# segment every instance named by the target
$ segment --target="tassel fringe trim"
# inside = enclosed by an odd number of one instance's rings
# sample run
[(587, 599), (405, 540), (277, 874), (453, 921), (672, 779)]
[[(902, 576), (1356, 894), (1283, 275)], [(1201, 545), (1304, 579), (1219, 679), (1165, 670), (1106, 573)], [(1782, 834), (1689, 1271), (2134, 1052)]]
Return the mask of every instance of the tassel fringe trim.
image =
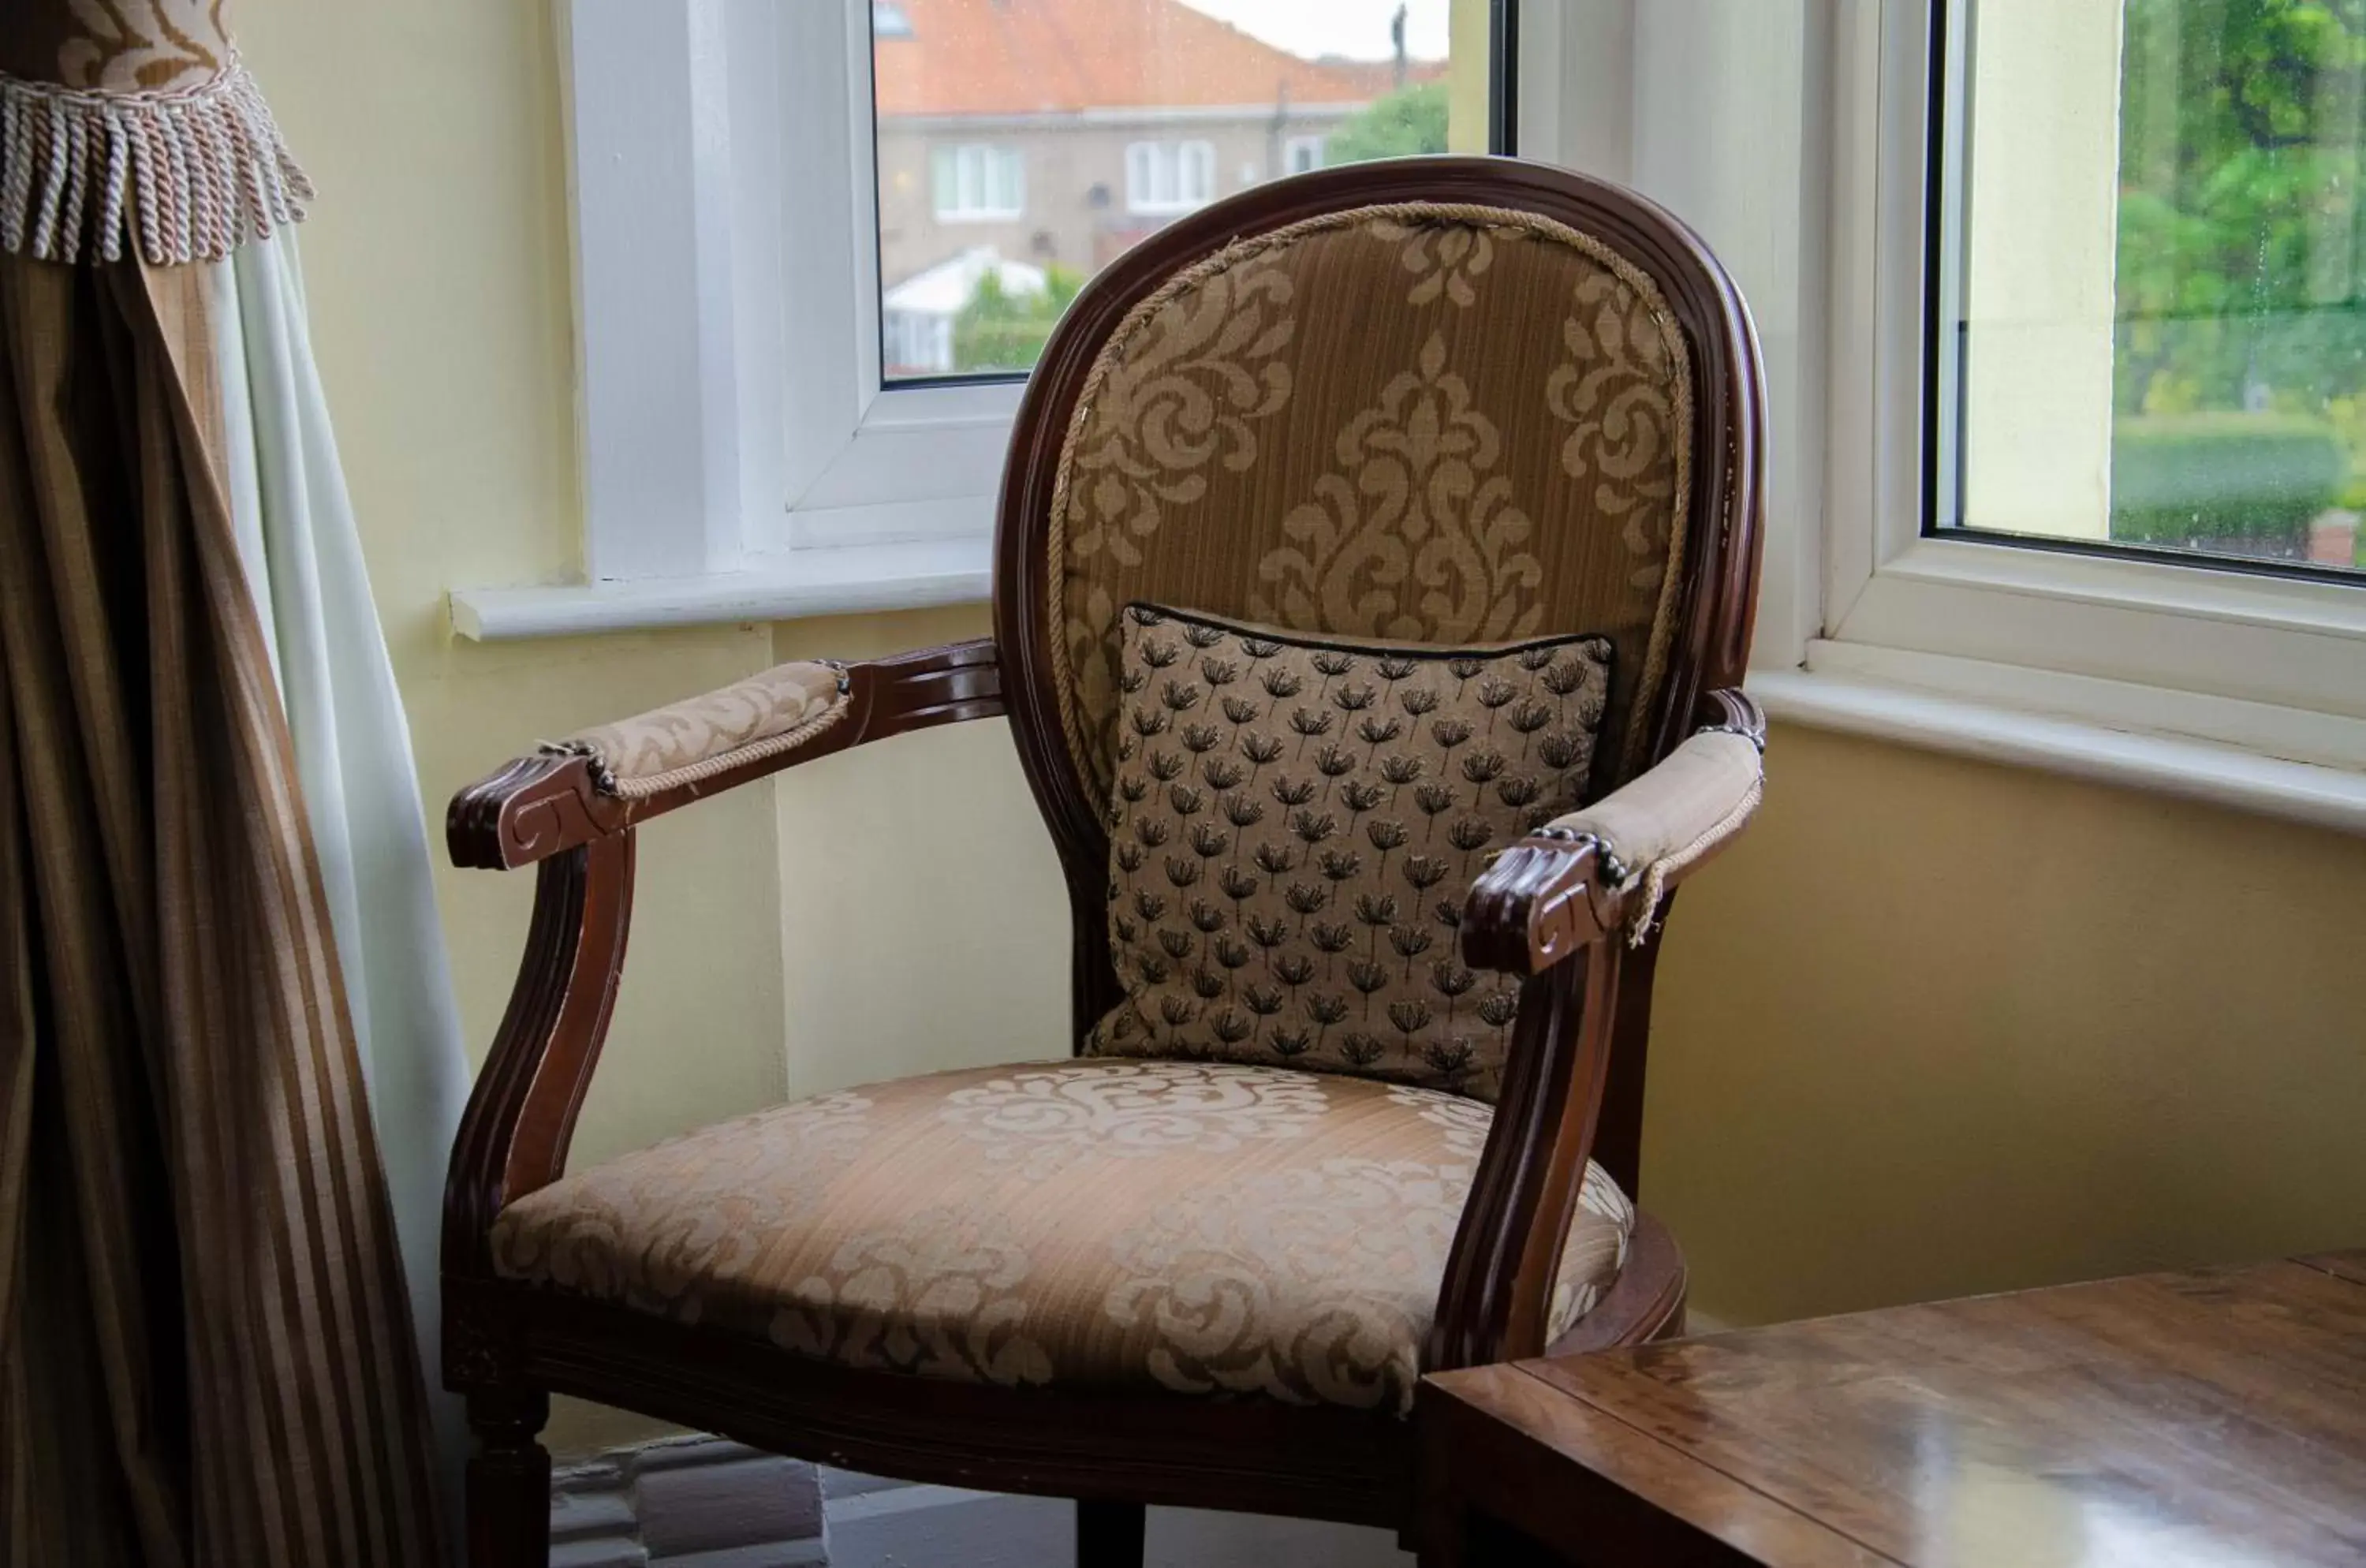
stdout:
[(51, 263), (117, 262), (130, 254), (156, 265), (220, 260), (243, 243), (300, 220), (314, 189), (291, 155), (251, 75), (234, 57), (223, 73), (190, 90), (154, 94), (94, 93), (0, 75), (0, 251)]

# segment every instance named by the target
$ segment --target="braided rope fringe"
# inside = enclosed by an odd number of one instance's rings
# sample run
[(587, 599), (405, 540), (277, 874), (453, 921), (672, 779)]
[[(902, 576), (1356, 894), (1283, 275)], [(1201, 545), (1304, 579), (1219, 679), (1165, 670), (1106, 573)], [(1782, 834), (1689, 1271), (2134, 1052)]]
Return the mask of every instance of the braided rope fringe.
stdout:
[(156, 266), (220, 260), (242, 243), (300, 220), (314, 188), (290, 153), (252, 76), (235, 58), (223, 73), (188, 91), (157, 94), (96, 94), (0, 75), (0, 251), (38, 260), (62, 263), (121, 261), (130, 253)]

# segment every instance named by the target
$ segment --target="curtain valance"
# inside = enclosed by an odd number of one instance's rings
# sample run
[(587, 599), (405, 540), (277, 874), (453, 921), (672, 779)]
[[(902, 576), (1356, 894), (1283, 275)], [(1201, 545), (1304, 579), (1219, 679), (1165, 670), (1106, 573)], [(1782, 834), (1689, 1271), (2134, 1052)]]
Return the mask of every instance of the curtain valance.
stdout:
[(221, 259), (241, 243), (299, 220), (312, 191), (240, 58), (226, 24), (226, 0), (8, 0), (9, 16), (0, 26), (0, 252), (48, 261), (117, 261), (131, 255), (155, 265)]

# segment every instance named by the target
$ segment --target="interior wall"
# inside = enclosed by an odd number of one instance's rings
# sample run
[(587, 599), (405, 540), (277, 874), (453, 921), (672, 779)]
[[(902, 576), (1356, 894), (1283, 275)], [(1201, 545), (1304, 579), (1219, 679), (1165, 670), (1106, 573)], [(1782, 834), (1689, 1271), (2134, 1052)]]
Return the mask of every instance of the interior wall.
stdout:
[[(2160, 799), (1801, 730), (1778, 731), (1762, 823), (1683, 897), (1663, 968), (1649, 1114), (1645, 1193), (1691, 1253), (1701, 1308), (1742, 1322), (2191, 1259), (2233, 1258), (2366, 1238), (2366, 842)], [(546, 6), (446, 0), (370, 6), (242, 0), (244, 48), (321, 197), (302, 233), (315, 334), (430, 806), (537, 738), (727, 682), (783, 657), (878, 652), (983, 632), (982, 609), (490, 647), (454, 639), (443, 606), (450, 586), (564, 580), (578, 559), (569, 255), (556, 48)], [(619, 1021), (576, 1144), (586, 1160), (798, 1092), (918, 1069), (1056, 1053), (1066, 995), (1065, 911), (1051, 852), (999, 723), (898, 739), (652, 825)], [(438, 887), (472, 1053), (480, 1055), (498, 1021), (524, 931), (530, 878), (441, 871)], [(553, 1426), (555, 1447), (598, 1449), (651, 1428), (572, 1411)]]
[[(787, 1071), (792, 1091), (803, 1095), (921, 1072), (1068, 1055), (1069, 969), (1065, 895), (1052, 841), (1031, 801), (1006, 722), (997, 719), (907, 735), (790, 771), (777, 784)], [(876, 656), (988, 634), (986, 610), (982, 606), (918, 615), (838, 618), (783, 624), (774, 630), (778, 658)]]
[(2244, 1259), (2366, 1239), (2366, 840), (2183, 802), (1801, 728), (1778, 727), (1768, 748), (1768, 803), (1741, 843), (1683, 892), (1660, 974), (1647, 1111), (1643, 1201), (1668, 1220), (1693, 1258), (1700, 1307), (1731, 1322), (1760, 1322), (2179, 1264)]
[[(745, 676), (772, 661), (768, 629), (738, 628), (487, 646), (451, 636), (444, 594), (454, 584), (562, 581), (578, 569), (580, 524), (575, 456), (568, 223), (552, 19), (548, 6), (441, 0), (366, 7), (249, 0), (239, 15), (242, 43), (286, 132), (321, 190), (312, 220), (299, 229), (313, 329), (379, 610), (411, 719), (426, 808), (436, 822), (453, 791), (546, 737)], [(651, 825), (641, 858), (632, 966), (607, 1066), (581, 1122), (577, 1148), (593, 1158), (782, 1092), (779, 914), (772, 803), (755, 793)], [(531, 904), (533, 877), (439, 868), (437, 887), (472, 1055), (481, 1058), (505, 1004)]]

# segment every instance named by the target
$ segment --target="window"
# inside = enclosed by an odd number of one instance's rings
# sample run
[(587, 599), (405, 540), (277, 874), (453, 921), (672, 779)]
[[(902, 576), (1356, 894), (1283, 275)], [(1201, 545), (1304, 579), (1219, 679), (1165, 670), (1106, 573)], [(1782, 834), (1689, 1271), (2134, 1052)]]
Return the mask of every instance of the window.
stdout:
[[(1366, 158), (1498, 148), (1496, 88), (1509, 56), (1511, 0), (1338, 0), (1276, 5), (1269, 0), (902, 0), (891, 27), (884, 7), (873, 9), (870, 180), (875, 191), (881, 387), (1008, 378), (1031, 367), (1058, 317), (1088, 276), (1170, 221), (1264, 179)], [(1017, 226), (981, 233), (984, 222)]]
[[(1174, 219), (1132, 209), (1130, 175), (1177, 212), (1280, 174), (1290, 137), (1325, 137), (1327, 160), (1509, 147), (1515, 0), (805, 0), (794, 5), (738, 5), (712, 0), (571, 0), (564, 31), (580, 372), (584, 584), (454, 593), (454, 624), (484, 637), (978, 601), (984, 596), (996, 484), (1028, 372), (1065, 306), (1093, 274)], [(1539, 79), (1520, 101), (1549, 107), (1550, 85)], [(1136, 142), (1167, 151), (1130, 161)]]
[(2024, 0), (1955, 0), (1942, 34), (1935, 369), (1932, 530), (1977, 537), (2341, 577), (2360, 571), (2358, 513), (2366, 494), (2366, 217), (2358, 186), (2366, 145), (2366, 8), (2355, 4), (2235, 4), (2214, 0), (2034, 5)]
[[(1789, 314), (1825, 367), (1797, 379), (1795, 413), (1776, 386), (1774, 449), (1814, 452), (1821, 468), (1776, 491), (1752, 682), (1776, 717), (1833, 726), (2359, 829), (2366, 828), (2366, 594), (2349, 536), (2349, 402), (2360, 382), (2338, 345), (2356, 328), (2348, 244), (2357, 133), (2357, 5), (2203, 0), (1880, 0), (1834, 16), (1830, 107), (1806, 122), (1832, 150), (1805, 209), (1830, 211), (1829, 229), (1754, 265), (1747, 197), (1730, 216), (1647, 184), (1728, 254), (1767, 333), (1771, 371), (1786, 375)], [(1683, 146), (1669, 164), (1707, 192), (1743, 190), (1731, 149)]]
[(1211, 141), (1132, 142), (1126, 149), (1127, 209), (1134, 214), (1170, 215), (1191, 210), (1213, 199), (1215, 152)]
[(1022, 217), (1024, 206), (1024, 158), (1020, 150), (986, 144), (969, 144), (935, 148), (931, 160), (934, 214), (940, 222), (1010, 221)]

